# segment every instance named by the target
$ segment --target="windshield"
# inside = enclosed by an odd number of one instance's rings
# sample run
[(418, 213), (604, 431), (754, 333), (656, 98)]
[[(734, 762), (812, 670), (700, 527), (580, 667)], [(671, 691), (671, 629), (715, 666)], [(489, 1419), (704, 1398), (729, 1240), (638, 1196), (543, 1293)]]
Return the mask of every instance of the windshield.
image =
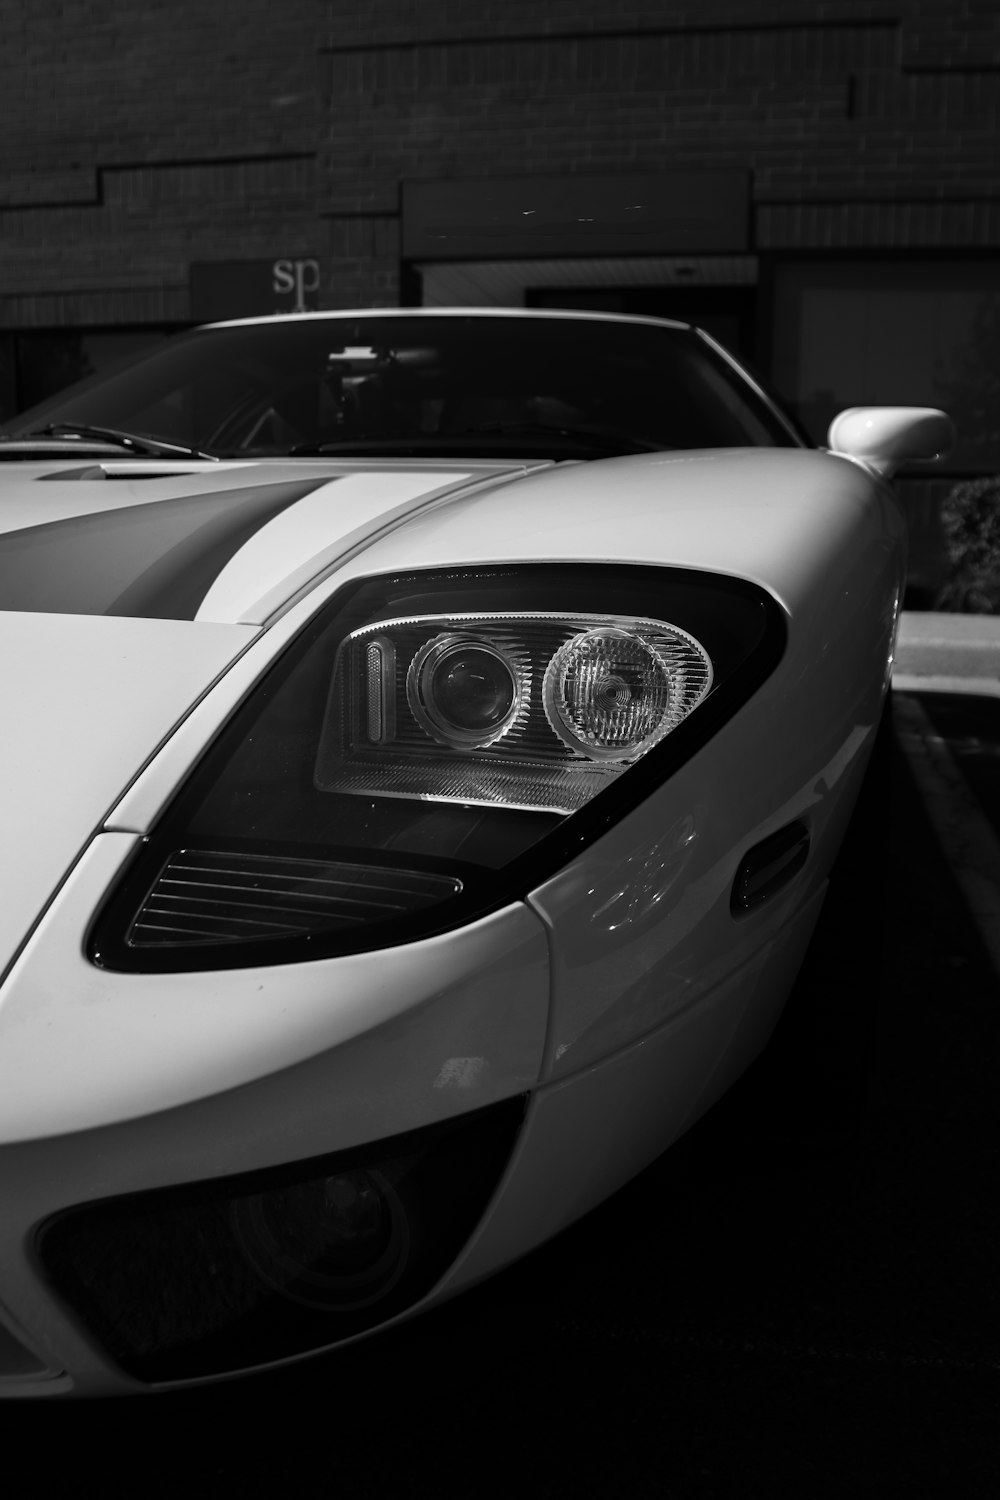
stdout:
[(796, 439), (758, 392), (696, 334), (683, 327), (584, 318), (405, 315), (383, 317), (278, 319), (266, 323), (208, 327), (178, 336), (121, 372), (84, 382), (7, 422), (6, 435), (24, 437), (54, 423), (104, 427), (222, 458), (322, 452), (474, 456), (492, 453), (589, 457), (671, 448), (761, 445), (796, 446)]

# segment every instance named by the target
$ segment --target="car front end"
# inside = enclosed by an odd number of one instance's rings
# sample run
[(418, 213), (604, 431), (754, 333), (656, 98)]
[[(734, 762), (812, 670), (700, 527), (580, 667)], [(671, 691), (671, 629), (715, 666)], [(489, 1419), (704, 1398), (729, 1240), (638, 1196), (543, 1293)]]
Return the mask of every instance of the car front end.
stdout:
[[(0, 1002), (0, 1169), (6, 1206), (2, 1258), (9, 1394), (143, 1390), (244, 1371), (351, 1340), (450, 1295), (542, 1242), (633, 1175), (699, 1116), (765, 1044), (804, 952), (883, 705), (900, 583), (900, 519), (889, 496), (873, 507), (868, 477), (838, 458), (795, 452), (705, 450), (495, 473), (395, 468), (376, 486), (371, 471), (267, 470), (271, 508), (193, 591), (183, 546), (168, 524), (185, 498), (140, 502), (169, 560), (115, 596), (124, 612), (172, 598), (188, 618), (86, 613), (6, 612), (8, 700), (22, 704), (25, 732), (7, 739), (8, 846), (28, 851)], [(49, 577), (55, 552), (78, 563), (107, 512), (65, 513), (37, 528), (39, 576)], [(306, 901), (287, 931), (260, 926), (285, 911), (274, 895), (321, 881), (334, 897)], [(194, 918), (156, 930), (163, 892)], [(25, 528), (7, 533), (9, 561), (27, 576)], [(71, 485), (47, 488), (57, 512)]]

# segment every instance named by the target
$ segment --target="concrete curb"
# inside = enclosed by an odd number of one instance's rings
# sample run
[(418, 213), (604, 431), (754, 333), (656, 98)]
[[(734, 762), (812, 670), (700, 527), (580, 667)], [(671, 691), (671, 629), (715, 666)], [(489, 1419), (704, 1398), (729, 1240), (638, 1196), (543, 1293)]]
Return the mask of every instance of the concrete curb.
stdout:
[(892, 688), (898, 692), (923, 693), (963, 693), (971, 696), (1000, 697), (1000, 679), (981, 677), (963, 677), (955, 675), (921, 675), (894, 671), (892, 677)]
[(941, 612), (904, 611), (901, 616), (892, 679), (894, 688), (901, 691), (960, 692), (985, 696), (1000, 696), (1000, 616), (950, 614)]

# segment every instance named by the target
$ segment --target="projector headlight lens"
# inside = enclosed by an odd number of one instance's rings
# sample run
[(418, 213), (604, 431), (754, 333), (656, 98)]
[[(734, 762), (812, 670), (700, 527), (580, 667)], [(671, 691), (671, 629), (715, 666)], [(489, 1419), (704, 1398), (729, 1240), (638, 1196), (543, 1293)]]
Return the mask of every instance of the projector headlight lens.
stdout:
[(456, 749), (486, 748), (502, 737), (513, 724), (523, 700), (526, 682), (516, 663), (488, 641), (474, 635), (445, 633), (429, 640), (415, 655), (407, 673), (407, 701), (415, 719), (434, 741)]

